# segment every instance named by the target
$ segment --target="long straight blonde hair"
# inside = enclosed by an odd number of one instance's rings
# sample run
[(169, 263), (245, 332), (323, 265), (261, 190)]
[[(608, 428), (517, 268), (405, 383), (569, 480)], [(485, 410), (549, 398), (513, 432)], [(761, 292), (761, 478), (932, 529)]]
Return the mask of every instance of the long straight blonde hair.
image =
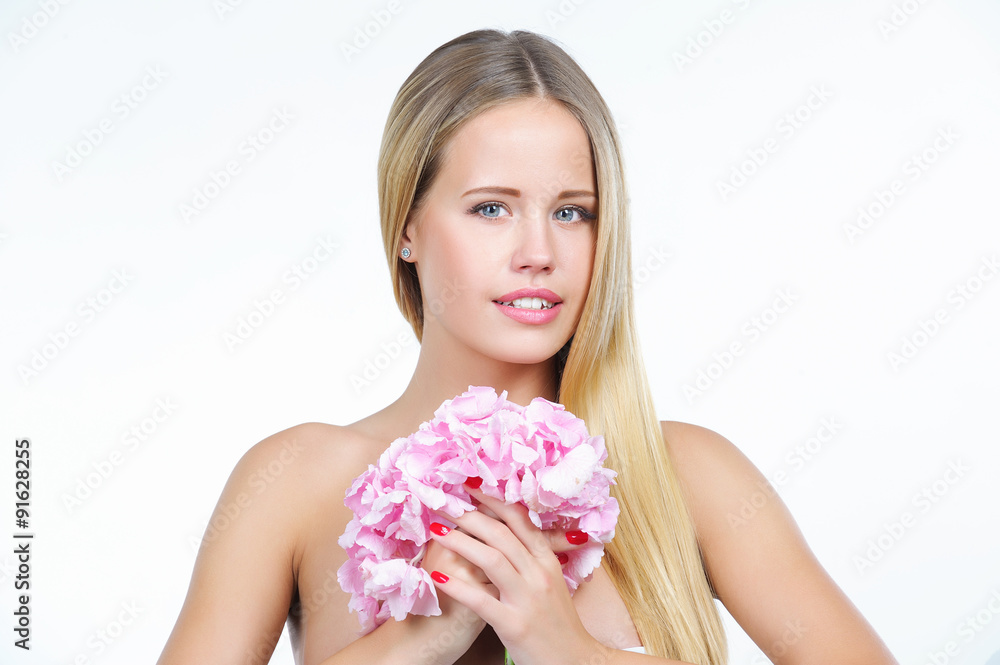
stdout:
[(396, 300), (419, 341), (423, 339), (423, 304), (415, 266), (400, 259), (401, 238), (410, 214), (419, 208), (442, 165), (443, 149), (463, 124), (490, 108), (518, 99), (539, 98), (557, 100), (578, 119), (588, 135), (599, 190), (596, 251), (588, 298), (575, 334), (557, 356), (557, 399), (585, 422), (591, 435), (603, 435), (609, 451), (607, 465), (618, 472), (618, 484), (612, 488), (621, 510), (615, 538), (606, 548), (606, 569), (630, 613), (647, 653), (699, 664), (720, 665), (727, 661), (725, 635), (672, 459), (668, 453), (656, 415), (637, 336), (633, 300), (629, 210), (620, 140), (611, 113), (591, 80), (564, 50), (547, 38), (529, 31), (504, 32), (490, 29), (468, 32), (437, 48), (421, 62), (400, 87), (386, 122), (378, 163), (378, 191), (382, 233)]

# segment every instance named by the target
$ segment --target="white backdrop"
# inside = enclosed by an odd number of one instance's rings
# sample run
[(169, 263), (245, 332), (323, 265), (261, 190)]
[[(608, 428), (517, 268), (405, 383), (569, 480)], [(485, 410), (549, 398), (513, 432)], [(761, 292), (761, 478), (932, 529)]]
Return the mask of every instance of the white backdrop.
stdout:
[[(771, 479), (819, 558), (904, 664), (995, 664), (1000, 658), (1000, 544), (996, 493), (1000, 352), (1000, 232), (996, 200), (1000, 133), (1000, 6), (988, 0), (722, 0), (681, 3), (573, 1), (495, 5), (402, 0), (346, 3), (207, 0), (169, 2), (10, 0), (0, 7), (0, 309), (2, 313), (0, 537), (0, 625), (14, 625), (17, 534), (31, 533), (31, 651), (17, 649), (9, 627), (0, 649), (3, 663), (134, 663), (155, 661), (183, 603), (199, 539), (229, 472), (247, 447), (275, 432), (307, 420), (346, 424), (380, 409), (403, 391), (415, 364), (418, 345), (394, 305), (378, 228), (375, 167), (381, 131), (392, 99), (406, 76), (435, 47), (468, 30), (484, 27), (535, 29), (557, 39), (593, 78), (619, 121), (628, 160), (640, 332), (660, 418), (700, 423), (727, 436)], [(15, 440), (31, 441), (31, 504), (28, 528), (15, 526)], [(758, 649), (727, 616), (733, 664), (764, 663)], [(271, 662), (292, 663), (286, 636)]]

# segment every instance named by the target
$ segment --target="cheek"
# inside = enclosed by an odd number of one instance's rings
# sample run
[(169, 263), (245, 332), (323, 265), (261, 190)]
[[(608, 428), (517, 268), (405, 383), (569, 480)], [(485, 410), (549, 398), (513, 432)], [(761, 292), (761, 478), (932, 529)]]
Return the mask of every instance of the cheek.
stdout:
[(593, 232), (578, 238), (569, 249), (570, 255), (570, 260), (574, 274), (578, 275), (582, 279), (589, 278), (593, 270), (595, 260), (596, 248), (596, 243), (593, 237)]
[(470, 246), (459, 238), (453, 237), (438, 244), (432, 256), (428, 257), (428, 263), (433, 266), (424, 288), (427, 309), (433, 314), (438, 314), (472, 300), (477, 288), (483, 290), (486, 286), (485, 276), (487, 272), (485, 262), (486, 254), (480, 246)]

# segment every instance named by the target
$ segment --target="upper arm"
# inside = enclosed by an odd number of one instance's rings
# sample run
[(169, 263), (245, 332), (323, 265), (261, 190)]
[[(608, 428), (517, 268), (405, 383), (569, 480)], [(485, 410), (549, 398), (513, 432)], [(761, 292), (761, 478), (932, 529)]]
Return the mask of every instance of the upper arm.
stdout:
[(663, 435), (676, 465), (709, 577), (720, 600), (745, 631), (772, 661), (781, 665), (799, 663), (897, 663), (873, 630), (820, 564), (805, 541), (790, 512), (765, 477), (731, 442), (713, 431), (690, 424), (663, 421)]
[(310, 445), (325, 425), (305, 424), (277, 433), (253, 446), (237, 463), (222, 492), (202, 540), (186, 598), (175, 626), (157, 665), (205, 662), (220, 664), (266, 663), (279, 639), (295, 589), (295, 570), (300, 547), (302, 529), (296, 517), (304, 512), (295, 508), (305, 501), (302, 479), (307, 470)]

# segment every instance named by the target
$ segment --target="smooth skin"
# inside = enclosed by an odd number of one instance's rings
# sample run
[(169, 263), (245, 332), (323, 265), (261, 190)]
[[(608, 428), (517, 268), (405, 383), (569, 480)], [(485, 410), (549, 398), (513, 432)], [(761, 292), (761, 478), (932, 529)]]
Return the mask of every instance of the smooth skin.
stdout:
[[(587, 294), (594, 256), (594, 225), (579, 210), (597, 214), (596, 186), (587, 136), (575, 118), (552, 100), (520, 100), (487, 111), (470, 121), (454, 137), (424, 206), (413, 214), (402, 240), (418, 270), (425, 307), (425, 327), (415, 374), (403, 394), (385, 409), (345, 427), (310, 422), (278, 433), (253, 446), (240, 460), (225, 486), (196, 561), (188, 594), (158, 665), (266, 663), (287, 619), (298, 665), (350, 663), (500, 663), (505, 645), (518, 665), (588, 663), (597, 654), (605, 664), (674, 662), (620, 650), (640, 643), (628, 612), (602, 567), (570, 597), (556, 555), (574, 548), (563, 533), (537, 531), (520, 506), (507, 506), (473, 490), (483, 509), (453, 520), (457, 528), (430, 541), (422, 566), (447, 575), (448, 581), (436, 584), (443, 615), (387, 622), (362, 638), (335, 576), (347, 553), (336, 543), (352, 516), (343, 501), (348, 486), (396, 438), (410, 435), (444, 401), (478, 384), (507, 389), (509, 401), (525, 404), (538, 395), (554, 401), (553, 357), (575, 331)], [(778, 664), (896, 664), (882, 642), (813, 556), (785, 505), (775, 492), (748, 522), (736, 529), (727, 518), (767, 480), (732, 443), (710, 430), (683, 423), (663, 421), (664, 444), (676, 465), (711, 581), (721, 601), (759, 647)], [(563, 310), (551, 324), (531, 326), (507, 318), (492, 301), (525, 286), (547, 288), (560, 295)], [(261, 488), (259, 470), (279, 461), (283, 471)], [(506, 190), (466, 195), (467, 190), (490, 186)]]

